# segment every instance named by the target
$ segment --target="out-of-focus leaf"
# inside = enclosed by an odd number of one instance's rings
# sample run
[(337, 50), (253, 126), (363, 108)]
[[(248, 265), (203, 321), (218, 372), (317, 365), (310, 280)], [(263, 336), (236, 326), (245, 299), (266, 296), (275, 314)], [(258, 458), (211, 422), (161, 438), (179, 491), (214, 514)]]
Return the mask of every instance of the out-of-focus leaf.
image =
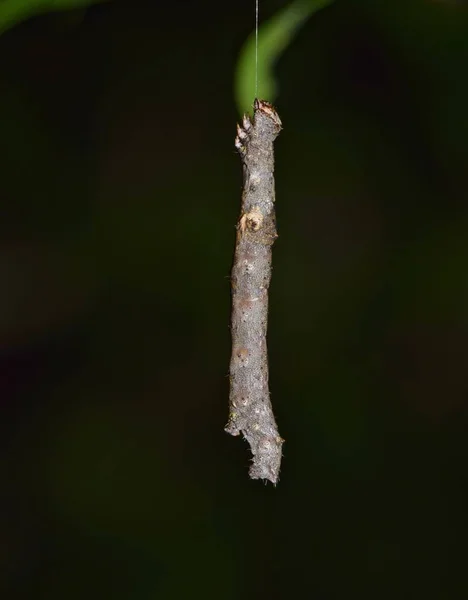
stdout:
[(235, 78), (235, 87), (236, 103), (241, 114), (250, 110), (255, 96), (274, 102), (277, 94), (277, 86), (274, 75), (274, 68), (277, 61), (295, 36), (298, 30), (312, 14), (332, 3), (333, 0), (295, 0), (259, 28), (258, 43), (258, 89), (256, 95), (256, 78), (255, 74), (256, 66), (256, 55), (255, 30), (248, 38), (241, 51), (238, 61)]
[(99, 2), (110, 1), (108, 0), (0, 0), (0, 34), (22, 21), (34, 16), (45, 13), (50, 12), (83, 8)]

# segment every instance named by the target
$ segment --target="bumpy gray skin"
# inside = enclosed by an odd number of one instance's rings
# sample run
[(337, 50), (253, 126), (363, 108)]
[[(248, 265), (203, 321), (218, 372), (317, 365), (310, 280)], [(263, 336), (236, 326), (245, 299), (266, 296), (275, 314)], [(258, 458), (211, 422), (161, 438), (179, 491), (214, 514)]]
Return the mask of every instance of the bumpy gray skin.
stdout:
[(276, 484), (279, 477), (283, 440), (279, 435), (270, 400), (268, 381), (268, 361), (266, 340), (268, 309), (268, 291), (271, 275), (271, 260), (272, 246), (276, 238), (273, 142), (281, 130), (281, 122), (274, 108), (265, 101), (255, 100), (253, 123), (246, 115), (238, 129), (235, 145), (241, 157), (243, 166), (243, 188), (241, 213), (237, 228), (236, 245), (231, 279), (232, 289), (232, 353), (230, 367), (230, 418), (225, 430), (235, 436), (241, 433), (249, 444), (253, 455), (253, 461), (249, 474), (252, 479), (264, 479)]

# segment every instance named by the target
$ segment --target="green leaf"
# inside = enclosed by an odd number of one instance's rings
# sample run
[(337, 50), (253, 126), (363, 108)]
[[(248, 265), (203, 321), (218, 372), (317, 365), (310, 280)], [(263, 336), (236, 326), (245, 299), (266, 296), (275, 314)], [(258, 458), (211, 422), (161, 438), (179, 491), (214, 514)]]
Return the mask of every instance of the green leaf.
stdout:
[(277, 86), (274, 75), (274, 68), (277, 61), (290, 43), (299, 29), (312, 14), (332, 3), (333, 0), (295, 0), (259, 28), (258, 45), (258, 90), (256, 95), (255, 58), (255, 30), (248, 38), (241, 51), (238, 61), (235, 78), (235, 93), (238, 109), (241, 114), (250, 111), (255, 96), (274, 102), (277, 95)]
[(0, 34), (22, 21), (34, 16), (45, 13), (50, 12), (83, 8), (96, 3), (109, 0), (0, 0)]

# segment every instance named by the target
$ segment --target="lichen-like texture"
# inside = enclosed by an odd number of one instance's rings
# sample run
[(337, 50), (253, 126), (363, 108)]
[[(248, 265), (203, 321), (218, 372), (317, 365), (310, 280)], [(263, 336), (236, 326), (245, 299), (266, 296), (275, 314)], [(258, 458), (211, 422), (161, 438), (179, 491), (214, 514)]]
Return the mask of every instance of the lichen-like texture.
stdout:
[(279, 477), (283, 441), (279, 434), (271, 405), (268, 383), (268, 361), (266, 340), (268, 309), (268, 291), (271, 275), (271, 262), (272, 246), (276, 238), (273, 142), (281, 130), (281, 122), (273, 106), (265, 101), (255, 100), (253, 122), (246, 115), (238, 129), (235, 145), (242, 159), (243, 171), (243, 188), (241, 212), (237, 228), (235, 253), (231, 277), (232, 293), (232, 316), (231, 320), (232, 352), (230, 367), (230, 417), (225, 431), (235, 436), (242, 433), (250, 446), (254, 458), (249, 472), (252, 479), (264, 479), (276, 484)]

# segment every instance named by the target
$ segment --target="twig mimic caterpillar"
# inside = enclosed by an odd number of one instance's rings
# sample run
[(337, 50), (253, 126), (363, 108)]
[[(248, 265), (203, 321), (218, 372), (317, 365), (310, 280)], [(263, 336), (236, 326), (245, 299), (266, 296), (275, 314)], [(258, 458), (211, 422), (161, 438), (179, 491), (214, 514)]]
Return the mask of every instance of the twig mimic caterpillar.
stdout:
[(268, 383), (268, 361), (266, 340), (268, 309), (268, 290), (271, 277), (272, 246), (277, 236), (275, 214), (274, 161), (273, 142), (281, 130), (281, 121), (273, 106), (267, 102), (255, 99), (253, 121), (248, 116), (244, 116), (242, 126), (238, 125), (235, 145), (241, 157), (243, 168), (243, 187), (241, 213), (238, 223), (234, 259), (231, 277), (232, 303), (231, 325), (232, 341), (232, 352), (230, 366), (230, 416), (225, 431), (235, 436), (242, 434), (249, 444), (253, 455), (253, 460), (249, 474), (252, 479), (266, 479), (276, 484), (278, 480), (282, 453), (282, 439), (279, 435), (271, 404)]

